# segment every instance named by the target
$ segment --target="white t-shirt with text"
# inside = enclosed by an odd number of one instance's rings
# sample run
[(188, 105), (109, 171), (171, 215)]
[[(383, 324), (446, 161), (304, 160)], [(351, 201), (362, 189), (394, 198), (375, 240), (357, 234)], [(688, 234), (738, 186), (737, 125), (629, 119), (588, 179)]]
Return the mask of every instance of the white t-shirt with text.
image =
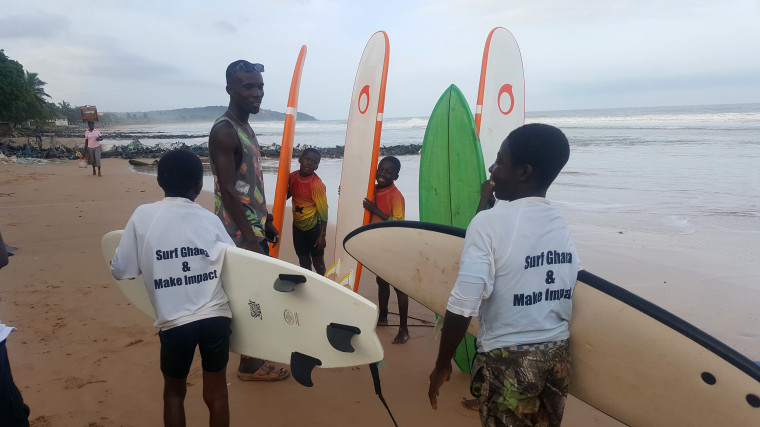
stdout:
[(580, 264), (569, 230), (559, 211), (544, 198), (530, 197), (509, 202), (499, 200), (492, 209), (480, 212), (468, 226), (458, 276), (447, 306), (448, 311), (467, 317), (479, 316), (478, 351), (483, 352), (508, 346), (562, 340), (569, 338), (568, 325), (572, 311), (572, 295)]
[(111, 265), (111, 273), (117, 279), (130, 279), (142, 275), (157, 318), (155, 326), (163, 330), (211, 317), (231, 317), (228, 299), (221, 286), (220, 276), (225, 250), (234, 244), (218, 217), (201, 206), (185, 198), (177, 197), (168, 197), (160, 201), (139, 206), (128, 221)]

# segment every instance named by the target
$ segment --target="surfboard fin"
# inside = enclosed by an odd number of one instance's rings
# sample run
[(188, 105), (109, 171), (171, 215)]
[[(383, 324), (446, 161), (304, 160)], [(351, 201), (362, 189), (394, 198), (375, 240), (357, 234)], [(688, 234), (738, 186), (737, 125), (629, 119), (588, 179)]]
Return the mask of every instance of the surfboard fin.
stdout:
[(298, 352), (292, 352), (291, 354), (290, 367), (293, 378), (300, 384), (307, 387), (312, 387), (313, 383), (311, 378), (311, 374), (315, 366), (321, 366), (322, 362), (318, 359)]
[(355, 350), (351, 344), (352, 337), (361, 333), (360, 329), (356, 327), (348, 325), (334, 323), (330, 323), (326, 329), (327, 338), (331, 345), (336, 349), (342, 352), (353, 353)]
[(278, 278), (274, 283), (274, 289), (280, 292), (292, 292), (298, 284), (306, 282), (306, 278), (302, 275), (292, 274), (280, 274)]

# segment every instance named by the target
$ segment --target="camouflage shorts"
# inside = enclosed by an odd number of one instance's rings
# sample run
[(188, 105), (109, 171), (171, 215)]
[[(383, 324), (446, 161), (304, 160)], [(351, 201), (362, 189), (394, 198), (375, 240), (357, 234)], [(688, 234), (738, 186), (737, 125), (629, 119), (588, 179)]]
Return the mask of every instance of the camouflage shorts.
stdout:
[(545, 343), (496, 349), (486, 353), (478, 353), (473, 364), (473, 377), (471, 385), (471, 393), (478, 399), (482, 425), (491, 427), (504, 426), (560, 426), (572, 370), (572, 365), (568, 341), (558, 341)]

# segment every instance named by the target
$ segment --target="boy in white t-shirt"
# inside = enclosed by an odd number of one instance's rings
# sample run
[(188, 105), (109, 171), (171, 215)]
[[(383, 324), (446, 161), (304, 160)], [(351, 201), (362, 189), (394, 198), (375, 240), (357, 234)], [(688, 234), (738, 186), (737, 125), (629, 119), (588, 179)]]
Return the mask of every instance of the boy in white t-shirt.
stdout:
[(141, 273), (156, 315), (161, 345), (160, 365), (164, 378), (164, 425), (185, 425), (184, 404), (187, 378), (197, 345), (201, 353), (203, 373), (203, 398), (210, 410), (210, 426), (229, 426), (229, 410), (226, 377), (226, 366), (228, 361), (231, 314), (227, 297), (221, 286), (219, 277), (226, 248), (234, 244), (218, 217), (194, 202), (202, 188), (203, 168), (200, 159), (194, 154), (185, 150), (174, 150), (163, 156), (158, 163), (158, 183), (167, 196), (161, 201), (139, 206), (129, 220), (111, 265), (112, 275), (117, 279), (136, 278)]
[(567, 226), (559, 211), (545, 198), (548, 188), (569, 159), (569, 144), (564, 134), (557, 128), (542, 124), (529, 124), (514, 130), (503, 142), (495, 162), (489, 169), (493, 192), (498, 200), (492, 209), (478, 213), (468, 227), (460, 263), (459, 274), (448, 302), (437, 360), (430, 377), (429, 396), (432, 408), (436, 409), (439, 389), (451, 374), (451, 359), (473, 316), (478, 316), (479, 330), (477, 340), (478, 354), (473, 364), (471, 390), (477, 400), (483, 426), (507, 425), (560, 426), (572, 367), (568, 343), (569, 333), (568, 326), (572, 311), (571, 299), (579, 267), (579, 260)]

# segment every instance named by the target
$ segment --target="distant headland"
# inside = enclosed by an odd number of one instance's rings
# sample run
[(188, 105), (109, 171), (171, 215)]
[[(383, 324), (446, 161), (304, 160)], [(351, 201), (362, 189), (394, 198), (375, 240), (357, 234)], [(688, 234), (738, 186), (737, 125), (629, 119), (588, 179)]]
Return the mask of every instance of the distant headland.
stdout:
[[(208, 106), (204, 107), (185, 108), (170, 110), (159, 110), (140, 112), (105, 112), (100, 114), (99, 121), (104, 125), (160, 124), (190, 123), (201, 122), (212, 122), (221, 116), (226, 110), (227, 106)], [(251, 116), (251, 121), (285, 121), (286, 113), (264, 109), (261, 109), (259, 113)], [(297, 112), (297, 120), (302, 121), (318, 120), (316, 118), (308, 114), (301, 112)]]

